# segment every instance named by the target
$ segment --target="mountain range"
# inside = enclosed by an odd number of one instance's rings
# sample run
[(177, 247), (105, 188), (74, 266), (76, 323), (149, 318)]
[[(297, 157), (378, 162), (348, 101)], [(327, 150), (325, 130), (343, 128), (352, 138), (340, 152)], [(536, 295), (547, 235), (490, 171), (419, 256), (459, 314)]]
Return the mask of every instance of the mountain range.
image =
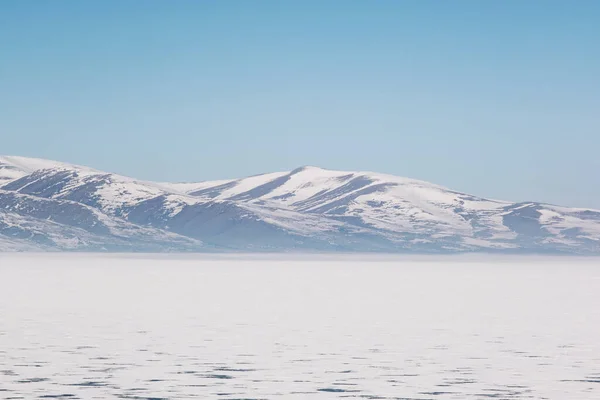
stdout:
[(336, 171), (307, 166), (290, 171), (271, 173), (237, 179), (191, 183), (148, 182), (63, 162), (3, 155), (0, 159), (0, 251), (105, 251), (138, 252), (336, 252), (446, 253), (473, 252), (581, 254), (600, 254), (600, 210), (564, 207), (534, 202), (510, 202), (488, 199), (455, 191), (428, 182), (372, 172)]

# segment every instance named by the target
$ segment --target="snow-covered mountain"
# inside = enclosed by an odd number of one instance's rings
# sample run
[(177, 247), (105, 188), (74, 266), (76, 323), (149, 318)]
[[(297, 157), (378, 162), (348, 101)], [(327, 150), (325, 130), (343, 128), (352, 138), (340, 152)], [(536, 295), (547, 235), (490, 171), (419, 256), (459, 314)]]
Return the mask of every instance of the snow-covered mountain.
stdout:
[(486, 199), (458, 192), (427, 182), (377, 173), (334, 171), (305, 166), (289, 172), (279, 172), (238, 179), (192, 183), (162, 183), (142, 181), (81, 166), (46, 160), (0, 156), (0, 250), (89, 250), (156, 251), (371, 251), (394, 252), (459, 252), (490, 251), (507, 252), (600, 254), (600, 211), (561, 207), (538, 203), (514, 203)]

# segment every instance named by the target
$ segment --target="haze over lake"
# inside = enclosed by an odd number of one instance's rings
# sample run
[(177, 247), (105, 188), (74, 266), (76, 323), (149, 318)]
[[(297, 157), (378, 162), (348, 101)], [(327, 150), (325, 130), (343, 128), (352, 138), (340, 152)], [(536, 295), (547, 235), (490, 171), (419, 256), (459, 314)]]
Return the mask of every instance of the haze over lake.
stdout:
[(63, 398), (82, 399), (338, 399), (600, 399), (600, 261), (594, 258), (486, 257), (406, 257), (331, 255), (324, 256), (164, 255), (10, 254), (0, 254), (0, 397), (7, 399)]

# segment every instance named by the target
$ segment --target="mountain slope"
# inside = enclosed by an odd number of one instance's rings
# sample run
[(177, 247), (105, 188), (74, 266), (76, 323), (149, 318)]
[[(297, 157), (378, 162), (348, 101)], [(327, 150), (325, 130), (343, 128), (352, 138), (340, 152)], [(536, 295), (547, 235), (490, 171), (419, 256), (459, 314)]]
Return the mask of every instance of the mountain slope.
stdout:
[[(523, 252), (559, 252), (585, 254), (600, 253), (600, 211), (562, 207), (536, 203), (513, 203), (486, 199), (454, 191), (428, 182), (369, 172), (330, 171), (314, 167), (304, 167), (288, 172), (279, 172), (232, 180), (192, 183), (164, 183), (148, 182), (65, 163), (19, 157), (0, 157), (0, 207), (6, 219), (19, 217), (36, 238), (42, 232), (55, 232), (54, 227), (42, 225), (48, 221), (62, 225), (68, 238), (69, 229), (82, 229), (90, 235), (86, 242), (91, 249), (116, 248), (136, 250), (204, 250), (211, 247), (231, 251), (359, 251), (416, 252), (496, 251)], [(54, 239), (49, 242), (31, 240), (34, 246), (68, 248), (57, 244), (60, 240)], [(43, 221), (35, 231), (31, 220)], [(95, 226), (85, 225), (83, 221), (94, 221)], [(20, 223), (12, 221), (13, 230)]]
[(140, 226), (106, 215), (95, 209), (79, 203), (63, 200), (47, 199), (9, 191), (0, 190), (0, 234), (6, 240), (26, 240), (31, 246), (43, 249), (73, 250), (150, 251), (185, 251), (196, 250), (202, 247), (202, 242), (153, 228)]
[[(304, 167), (287, 173), (270, 174), (238, 180), (202, 183), (197, 186), (188, 186), (188, 194), (205, 199), (232, 200), (244, 203), (283, 207), (306, 214), (325, 216), (355, 226), (385, 232), (401, 242), (413, 236), (413, 243), (439, 243), (442, 238), (452, 241), (452, 237), (459, 237), (462, 244), (478, 247), (517, 249), (526, 244), (526, 248), (550, 251), (554, 248), (561, 251), (574, 245), (579, 239), (588, 252), (596, 247), (600, 232), (597, 216), (599, 212), (592, 210), (578, 210), (535, 203), (519, 204), (487, 199), (453, 191), (441, 186), (422, 181), (369, 172), (330, 171), (314, 167)], [(540, 212), (526, 213), (525, 209), (535, 209)]]
[(454, 192), (440, 186), (421, 181), (374, 173), (362, 172), (331, 171), (312, 167), (305, 167), (286, 174), (267, 175), (260, 184), (252, 187), (247, 180), (257, 178), (249, 178), (192, 191), (188, 194), (205, 199), (208, 192), (212, 198), (283, 207), (307, 214), (323, 215), (351, 222), (361, 220), (361, 223), (375, 228), (397, 232), (426, 231), (432, 232), (467, 233), (472, 231), (472, 226), (460, 213), (465, 213), (498, 210), (510, 203), (487, 200)]

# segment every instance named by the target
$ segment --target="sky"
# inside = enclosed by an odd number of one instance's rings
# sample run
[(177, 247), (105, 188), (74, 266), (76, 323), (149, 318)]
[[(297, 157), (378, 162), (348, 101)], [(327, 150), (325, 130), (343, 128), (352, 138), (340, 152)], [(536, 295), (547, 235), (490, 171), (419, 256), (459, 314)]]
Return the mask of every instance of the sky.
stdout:
[(425, 180), (471, 194), (513, 201), (540, 201), (564, 205), (600, 208), (600, 1), (507, 0), (503, 1), (353, 0), (252, 1), (140, 0), (47, 1), (0, 1), (0, 154), (39, 157), (75, 163), (145, 179), (164, 181), (193, 181), (238, 177), (311, 165), (332, 169), (376, 171)]

